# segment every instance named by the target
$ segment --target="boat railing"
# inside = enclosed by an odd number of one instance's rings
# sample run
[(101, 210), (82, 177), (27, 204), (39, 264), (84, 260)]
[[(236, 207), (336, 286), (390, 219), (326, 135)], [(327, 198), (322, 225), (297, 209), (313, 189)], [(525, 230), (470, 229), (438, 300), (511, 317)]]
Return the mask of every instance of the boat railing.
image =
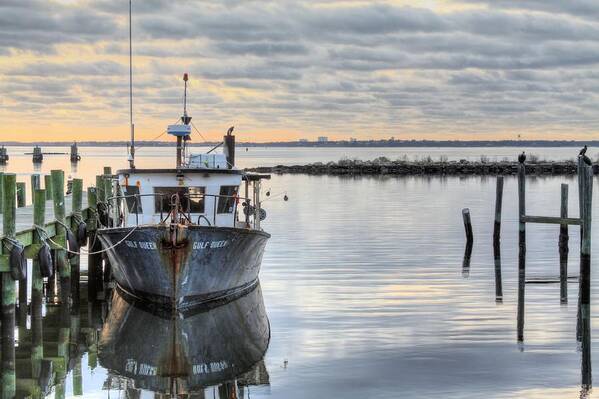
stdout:
[[(128, 222), (128, 215), (135, 214), (135, 225), (140, 225), (140, 215), (143, 215), (141, 203), (142, 197), (150, 197), (160, 200), (160, 223), (173, 222), (200, 225), (203, 220), (208, 226), (219, 227), (218, 218), (218, 206), (221, 199), (232, 200), (233, 211), (222, 213), (232, 215), (234, 226), (238, 221), (238, 207), (240, 200), (243, 209), (245, 228), (256, 228), (260, 225), (256, 221), (260, 219), (263, 212), (260, 208), (252, 205), (251, 199), (234, 195), (220, 195), (200, 193), (194, 194), (187, 193), (183, 194), (148, 193), (146, 194), (123, 194), (107, 198), (106, 203), (98, 203), (98, 210), (100, 218), (100, 223), (107, 227), (124, 227)], [(208, 215), (204, 212), (192, 212), (192, 200), (203, 201), (205, 212), (206, 208), (206, 202), (207, 198), (212, 198), (212, 214)]]

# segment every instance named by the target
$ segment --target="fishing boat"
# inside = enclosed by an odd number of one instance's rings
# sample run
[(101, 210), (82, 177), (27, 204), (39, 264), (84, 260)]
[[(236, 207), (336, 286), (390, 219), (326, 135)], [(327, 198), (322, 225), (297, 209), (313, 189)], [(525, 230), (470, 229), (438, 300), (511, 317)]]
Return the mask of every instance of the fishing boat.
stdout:
[[(205, 388), (217, 386), (218, 398), (244, 397), (243, 390), (252, 385), (269, 385), (269, 378), (263, 360), (270, 338), (270, 329), (259, 284), (249, 293), (224, 303), (187, 313), (178, 314), (156, 311), (144, 303), (119, 293), (113, 296), (109, 313), (101, 333), (99, 343), (99, 362), (109, 373), (113, 380), (117, 380), (120, 387), (125, 386), (136, 394), (128, 397), (189, 397), (204, 397)], [(151, 332), (143, 333), (150, 325)], [(228, 391), (228, 395), (221, 395), (221, 391)]]
[(231, 127), (220, 143), (206, 153), (192, 154), (188, 150), (191, 132), (191, 118), (187, 113), (187, 73), (183, 79), (185, 84), (183, 114), (179, 123), (167, 126), (167, 133), (177, 138), (176, 159), (172, 168), (137, 168), (130, 154), (130, 168), (119, 170), (113, 178), (112, 196), (99, 206), (101, 226), (97, 233), (109, 260), (113, 276), (119, 288), (136, 297), (177, 309), (188, 308), (250, 289), (256, 284), (266, 243), (270, 236), (260, 226), (267, 214), (261, 207), (260, 192), (262, 179), (270, 179), (269, 175), (247, 173), (235, 167), (235, 137)]

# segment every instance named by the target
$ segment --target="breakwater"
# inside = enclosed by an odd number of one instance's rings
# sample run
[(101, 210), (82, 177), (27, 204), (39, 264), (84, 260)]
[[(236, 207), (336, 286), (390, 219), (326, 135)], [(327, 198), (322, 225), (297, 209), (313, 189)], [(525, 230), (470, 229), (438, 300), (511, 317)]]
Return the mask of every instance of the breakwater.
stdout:
[[(279, 165), (271, 167), (261, 167), (245, 169), (249, 171), (264, 173), (326, 175), (516, 175), (518, 171), (518, 161), (469, 161), (465, 160), (457, 161), (410, 161), (400, 160), (396, 161), (384, 160), (365, 161), (344, 159), (337, 162), (323, 163), (319, 162), (305, 165)], [(539, 175), (575, 175), (577, 171), (577, 164), (573, 161), (547, 161), (526, 163), (527, 173)], [(593, 170), (595, 174), (599, 173), (599, 165), (593, 165)]]

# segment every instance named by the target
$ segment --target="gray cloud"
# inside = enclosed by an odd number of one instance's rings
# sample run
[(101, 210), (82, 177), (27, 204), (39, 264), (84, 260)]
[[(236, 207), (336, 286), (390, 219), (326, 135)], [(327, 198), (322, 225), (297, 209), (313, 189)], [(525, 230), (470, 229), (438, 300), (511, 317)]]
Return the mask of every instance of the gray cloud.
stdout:
[[(294, 0), (280, 1), (194, 1), (134, 0), (135, 94), (140, 113), (168, 119), (177, 114), (181, 99), (180, 74), (188, 71), (201, 87), (191, 86), (192, 105), (201, 111), (204, 126), (217, 125), (237, 114), (249, 122), (255, 131), (276, 129), (345, 134), (394, 135), (398, 137), (437, 132), (474, 134), (490, 139), (494, 133), (523, 128), (542, 134), (561, 133), (571, 127), (588, 133), (598, 129), (595, 111), (599, 95), (599, 25), (595, 3), (585, 0), (565, 2), (554, 0), (462, 0), (483, 7), (442, 13), (425, 7), (407, 7), (378, 3)], [(0, 70), (0, 89), (6, 95), (42, 111), (53, 104), (52, 97), (65, 110), (79, 103), (87, 111), (90, 100), (101, 109), (125, 112), (127, 93), (127, 2), (82, 0), (73, 6), (56, 1), (26, 0), (5, 0), (0, 3), (0, 60), (8, 60)], [(95, 59), (45, 60), (46, 55), (60, 56), (58, 44), (90, 44), (95, 52)], [(10, 60), (24, 54), (35, 54), (40, 60), (12, 66)]]

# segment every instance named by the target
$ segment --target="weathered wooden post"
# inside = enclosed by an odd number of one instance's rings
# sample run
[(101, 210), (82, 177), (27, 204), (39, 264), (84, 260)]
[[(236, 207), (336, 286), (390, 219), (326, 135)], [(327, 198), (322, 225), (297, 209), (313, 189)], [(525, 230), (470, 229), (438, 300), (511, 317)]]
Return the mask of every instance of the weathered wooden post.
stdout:
[(470, 214), (470, 210), (468, 208), (464, 208), (462, 211), (463, 220), (467, 242), (470, 243), (473, 241), (473, 233)]
[[(560, 268), (560, 302), (565, 305), (568, 301), (568, 294), (567, 290), (568, 276), (568, 262), (569, 242), (568, 223), (560, 224), (559, 246)], [(561, 184), (561, 199), (560, 216), (563, 220), (568, 217), (568, 184)]]
[[(78, 226), (82, 219), (83, 182), (83, 179), (73, 179), (72, 188), (72, 211), (73, 215), (71, 219), (71, 229), (74, 233), (78, 230)], [(73, 302), (73, 310), (79, 313), (80, 293), (80, 255), (75, 255), (70, 259), (71, 271), (71, 287)]]
[(41, 188), (41, 178), (39, 174), (32, 174), (31, 177), (31, 197), (32, 205), (34, 202), (36, 189), (37, 190)]
[(494, 226), (494, 230), (493, 237), (494, 243), (498, 243), (500, 239), (501, 225), (502, 204), (504, 180), (503, 176), (497, 176), (496, 187), (495, 217)]
[[(1, 329), (2, 335), (1, 339), (2, 369), (2, 398), (14, 398), (16, 391), (15, 356), (15, 289), (15, 283), (9, 272), (2, 272), (2, 310)], [(16, 227), (15, 223), (16, 211), (16, 174), (4, 174), (3, 179), (3, 237), (14, 239), (16, 234)]]
[(3, 178), (4, 172), (0, 172), (0, 214), (3, 214), (3, 200), (4, 196), (3, 183)]
[(17, 194), (17, 207), (21, 208), (26, 206), (26, 184), (23, 182), (18, 182), (16, 186)]
[(525, 180), (526, 176), (525, 167), (524, 163), (518, 163), (518, 188), (519, 210), (519, 246), (525, 248), (526, 244), (526, 230), (525, 223), (523, 218), (526, 214), (525, 197)]
[[(64, 226), (66, 221), (65, 216), (64, 178), (64, 172), (61, 170), (51, 170), (52, 184), (52, 191), (54, 206), (54, 215), (57, 222), (56, 227), (57, 237), (61, 237), (60, 241), (66, 245), (66, 230)], [(61, 298), (61, 302), (65, 304), (69, 303), (71, 282), (71, 268), (67, 258), (66, 250), (60, 249), (56, 251), (56, 258), (60, 280)]]
[(98, 298), (98, 293), (102, 291), (102, 257), (97, 252), (101, 250), (101, 244), (97, 238), (96, 231), (98, 227), (97, 212), (97, 188), (89, 187), (87, 193), (89, 214), (88, 225), (89, 238), (88, 243), (90, 253), (88, 256), (88, 302), (95, 302)]
[(49, 175), (44, 175), (44, 186), (46, 194), (46, 200), (51, 200), (53, 199), (52, 190), (52, 177)]
[(582, 198), (581, 217), (581, 242), (582, 240), (580, 259), (580, 287), (579, 291), (580, 305), (580, 315), (582, 350), (582, 383), (583, 387), (588, 387), (592, 386), (591, 373), (591, 311), (590, 307), (591, 293), (591, 238), (593, 175), (593, 167), (583, 162), (579, 171), (582, 175), (581, 184)]
[(498, 242), (493, 245), (494, 253), (495, 279), (495, 293), (497, 303), (501, 303), (503, 300), (502, 281), (501, 258), (500, 246)]
[[(36, 256), (33, 260), (32, 275), (31, 312), (32, 346), (31, 356), (32, 366), (32, 375), (35, 379), (39, 377), (41, 368), (41, 362), (43, 358), (43, 333), (42, 314), (43, 292), (43, 278), (41, 274), (40, 264)], [(34, 217), (33, 219), (34, 225), (43, 227), (45, 224), (45, 206), (46, 198), (45, 190), (35, 190), (34, 201)], [(42, 240), (39, 234), (39, 231), (35, 230), (33, 236), (33, 244), (41, 244)]]
[[(111, 215), (110, 208), (109, 198), (114, 196), (112, 184), (112, 171), (111, 167), (105, 166), (103, 170), (104, 174), (103, 178), (104, 184), (104, 200), (107, 206), (107, 217), (109, 225), (112, 218), (113, 227), (115, 222), (116, 224), (119, 219), (115, 219), (114, 211)], [(103, 256), (104, 270), (103, 274), (105, 287), (109, 284), (112, 279), (112, 270), (110, 262), (106, 254), (104, 252)]]

